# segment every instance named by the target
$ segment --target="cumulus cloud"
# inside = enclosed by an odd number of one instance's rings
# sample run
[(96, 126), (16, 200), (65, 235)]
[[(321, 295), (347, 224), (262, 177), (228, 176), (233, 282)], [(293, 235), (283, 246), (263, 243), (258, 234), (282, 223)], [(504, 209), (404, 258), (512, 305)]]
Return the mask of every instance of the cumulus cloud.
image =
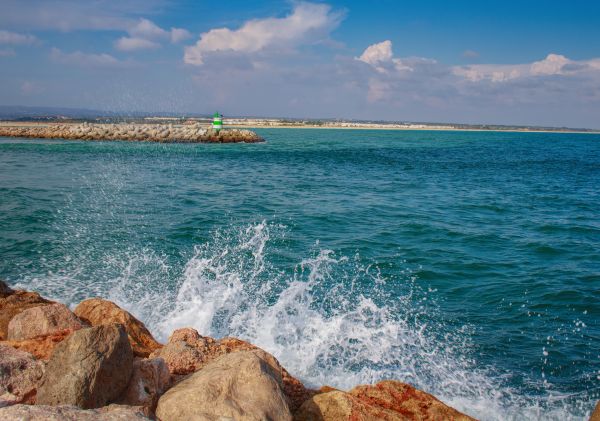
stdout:
[(121, 51), (129, 51), (153, 49), (160, 47), (162, 42), (167, 40), (173, 43), (178, 43), (192, 36), (187, 30), (180, 28), (172, 28), (168, 31), (160, 27), (153, 22), (144, 18), (140, 18), (135, 24), (129, 27), (127, 31), (130, 36), (119, 38), (115, 43), (115, 48)]
[(259, 52), (271, 49), (276, 50), (286, 50), (307, 43), (314, 43), (327, 40), (331, 31), (338, 26), (343, 16), (340, 12), (333, 11), (329, 4), (297, 3), (290, 14), (282, 18), (271, 18), (249, 20), (238, 29), (220, 28), (214, 29), (202, 34), (196, 44), (185, 48), (184, 63), (198, 66), (203, 65), (207, 54), (219, 52), (232, 52), (245, 54)]
[(580, 61), (574, 61), (562, 55), (556, 54), (550, 54), (542, 60), (530, 63), (502, 65), (487, 64), (464, 66), (459, 66), (452, 68), (455, 75), (463, 77), (472, 82), (489, 81), (498, 83), (527, 78), (532, 78), (546, 76), (574, 76), (586, 72), (600, 70), (600, 60), (596, 59)]
[(395, 57), (392, 50), (392, 43), (389, 39), (380, 43), (374, 44), (365, 49), (361, 56), (355, 58), (357, 60), (363, 62), (371, 66), (380, 73), (399, 72), (411, 72), (415, 70), (415, 68), (423, 65), (436, 64), (435, 60), (428, 59), (420, 57), (413, 57), (400, 59)]
[(115, 43), (115, 48), (121, 51), (131, 51), (147, 49), (152, 49), (159, 48), (160, 44), (146, 39), (140, 38), (123, 37), (118, 39)]
[(0, 44), (17, 45), (24, 45), (36, 43), (37, 39), (35, 36), (27, 34), (22, 34), (8, 31), (4, 30), (0, 30)]
[(72, 52), (70, 53), (64, 52), (57, 48), (52, 48), (50, 55), (52, 60), (65, 64), (82, 66), (87, 67), (120, 67), (127, 64), (110, 55), (105, 53), (98, 54), (86, 53), (79, 51)]

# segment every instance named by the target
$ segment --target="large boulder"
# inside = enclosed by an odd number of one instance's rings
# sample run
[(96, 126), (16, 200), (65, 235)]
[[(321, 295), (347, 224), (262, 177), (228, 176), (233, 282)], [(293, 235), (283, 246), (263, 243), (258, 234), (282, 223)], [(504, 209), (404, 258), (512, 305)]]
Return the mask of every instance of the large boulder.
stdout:
[(101, 407), (118, 398), (125, 389), (131, 377), (133, 364), (133, 354), (123, 325), (113, 324), (93, 327), (79, 330), (70, 335), (66, 340), (57, 345), (47, 365), (43, 382), (38, 390), (37, 400), (38, 404), (55, 405), (75, 405), (84, 409)]
[(142, 322), (129, 313), (110, 301), (105, 300), (98, 298), (94, 298), (83, 301), (75, 308), (74, 312), (79, 318), (93, 326), (118, 323), (124, 326), (127, 333), (135, 355), (139, 357), (147, 357), (155, 350), (163, 346), (156, 341)]
[(55, 334), (64, 331), (72, 331), (80, 329), (85, 326), (80, 319), (63, 304), (58, 303), (48, 305), (29, 308), (21, 312), (13, 317), (8, 324), (7, 334), (8, 340), (22, 340), (34, 338), (40, 336)]
[[(214, 360), (224, 355), (236, 352), (257, 350), (265, 353), (265, 351), (248, 342), (235, 338), (226, 337), (218, 340), (208, 337), (203, 337), (195, 330), (191, 328), (184, 328), (174, 331), (166, 345), (152, 353), (150, 357), (159, 357), (164, 359), (171, 373), (177, 378), (198, 371)], [(305, 388), (303, 384), (289, 373), (277, 363), (281, 369), (284, 393), (287, 398), (290, 408), (293, 412), (305, 401), (314, 395), (315, 391)], [(275, 357), (270, 357), (275, 361)]]
[(23, 402), (31, 404), (35, 402), (37, 388), (43, 377), (44, 371), (44, 363), (35, 359), (32, 355), (5, 345), (0, 345), (0, 407)]
[(281, 388), (282, 384), (281, 368), (271, 356), (262, 351), (256, 351), (237, 352), (220, 357), (167, 391), (159, 400), (156, 412), (157, 417), (162, 421), (181, 421), (193, 419), (211, 421), (227, 420), (242, 421), (292, 421), (292, 416)]
[(142, 412), (140, 408), (117, 405), (111, 405), (102, 408), (85, 410), (69, 405), (65, 406), (29, 405), (16, 405), (8, 408), (0, 408), (0, 419), (4, 421), (123, 421), (150, 420)]
[(171, 383), (171, 376), (167, 366), (163, 359), (158, 358), (152, 359), (136, 359), (133, 364), (133, 373), (126, 389), (120, 398), (119, 403), (132, 406), (142, 406), (147, 414), (152, 414), (156, 408), (158, 400), (163, 393), (167, 390)]
[(314, 396), (303, 404), (294, 416), (294, 421), (370, 421), (374, 420), (397, 421), (415, 421), (448, 420), (473, 421), (474, 419), (446, 405), (433, 396), (416, 389), (409, 385), (395, 381), (383, 381), (371, 386), (357, 386), (349, 392), (332, 389)]
[(40, 296), (38, 293), (21, 290), (11, 290), (3, 281), (0, 286), (0, 340), (5, 340), (7, 337), (8, 325), (12, 318), (23, 311), (30, 308), (51, 304), (55, 303)]

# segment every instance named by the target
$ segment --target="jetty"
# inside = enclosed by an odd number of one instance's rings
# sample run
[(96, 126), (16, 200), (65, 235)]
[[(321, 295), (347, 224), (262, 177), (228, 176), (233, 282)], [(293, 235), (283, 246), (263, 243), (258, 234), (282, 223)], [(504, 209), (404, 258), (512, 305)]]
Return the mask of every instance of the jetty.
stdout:
[(199, 123), (185, 124), (155, 124), (121, 123), (112, 124), (83, 122), (79, 123), (56, 124), (52, 123), (40, 124), (5, 123), (0, 125), (0, 137), (9, 137), (32, 138), (101, 141), (142, 141), (168, 143), (256, 143), (261, 142), (265, 140), (254, 132), (246, 129), (218, 129), (208, 128)]

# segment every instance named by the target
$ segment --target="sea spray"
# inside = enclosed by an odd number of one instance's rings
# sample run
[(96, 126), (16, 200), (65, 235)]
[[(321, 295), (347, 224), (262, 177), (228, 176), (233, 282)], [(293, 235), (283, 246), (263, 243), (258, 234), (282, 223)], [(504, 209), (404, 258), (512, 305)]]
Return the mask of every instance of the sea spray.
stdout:
[[(510, 373), (503, 372), (497, 367), (482, 367), (477, 360), (477, 348), (469, 341), (474, 327), (467, 325), (456, 326), (440, 312), (436, 293), (424, 289), (410, 267), (398, 256), (399, 262), (406, 267), (393, 277), (383, 276), (384, 268), (360, 255), (342, 256), (316, 243), (308, 256), (289, 267), (280, 267), (276, 262), (287, 231), (285, 225), (262, 222), (246, 226), (232, 225), (225, 229), (214, 231), (207, 242), (197, 245), (182, 269), (174, 267), (167, 256), (146, 248), (120, 250), (93, 258), (97, 250), (80, 250), (66, 261), (61, 271), (27, 279), (23, 285), (72, 304), (91, 296), (107, 297), (140, 317), (163, 342), (174, 329), (190, 325), (206, 336), (236, 336), (262, 347), (275, 355), (290, 372), (312, 386), (329, 385), (346, 389), (362, 383), (373, 383), (383, 379), (398, 379), (433, 394), (451, 406), (484, 420), (554, 419), (558, 420), (579, 419), (586, 409), (585, 396), (572, 396), (552, 391), (552, 385), (543, 386), (547, 394), (541, 397), (535, 392), (540, 385), (532, 384), (532, 395), (510, 387)], [(97, 282), (86, 282), (82, 279), (91, 271), (101, 276)], [(579, 401), (580, 407), (566, 404)]]

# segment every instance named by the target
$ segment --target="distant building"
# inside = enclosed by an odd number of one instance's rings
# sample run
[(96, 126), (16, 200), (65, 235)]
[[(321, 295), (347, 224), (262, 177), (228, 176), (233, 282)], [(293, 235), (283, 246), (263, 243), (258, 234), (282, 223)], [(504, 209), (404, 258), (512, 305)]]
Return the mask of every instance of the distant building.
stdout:
[(217, 112), (213, 115), (213, 119), (212, 128), (217, 131), (217, 134), (223, 127), (223, 116)]

